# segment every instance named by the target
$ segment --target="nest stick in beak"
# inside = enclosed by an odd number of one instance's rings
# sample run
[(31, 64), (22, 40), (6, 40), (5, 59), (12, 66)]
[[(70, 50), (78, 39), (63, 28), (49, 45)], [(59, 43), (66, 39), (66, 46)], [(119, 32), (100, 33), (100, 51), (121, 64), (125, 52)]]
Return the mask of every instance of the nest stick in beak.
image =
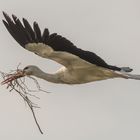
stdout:
[(10, 74), (5, 77), (7, 77), (3, 82), (2, 80), (1, 85), (8, 84), (6, 83), (11, 83), (13, 81), (17, 79), (25, 76), (25, 75), (24, 71), (20, 70), (17, 70), (17, 72), (13, 74)]

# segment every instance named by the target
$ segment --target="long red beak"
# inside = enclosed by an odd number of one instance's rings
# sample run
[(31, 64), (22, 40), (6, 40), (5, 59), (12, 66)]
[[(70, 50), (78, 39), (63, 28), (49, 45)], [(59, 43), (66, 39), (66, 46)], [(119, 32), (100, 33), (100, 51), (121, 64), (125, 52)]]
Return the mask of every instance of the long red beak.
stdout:
[(25, 75), (24, 71), (20, 70), (19, 69), (16, 73), (7, 75), (6, 77), (7, 77), (3, 82), (2, 80), (1, 85), (8, 84), (6, 83), (11, 83), (13, 81), (17, 79), (25, 76)]

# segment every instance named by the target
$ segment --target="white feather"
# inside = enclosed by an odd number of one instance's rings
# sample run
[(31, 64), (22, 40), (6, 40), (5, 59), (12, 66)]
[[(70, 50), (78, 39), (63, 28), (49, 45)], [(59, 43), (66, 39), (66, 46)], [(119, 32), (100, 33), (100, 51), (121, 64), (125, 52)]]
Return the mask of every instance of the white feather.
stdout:
[(25, 48), (26, 49), (37, 54), (38, 55), (44, 58), (47, 58), (53, 60), (62, 65), (68, 68), (68, 69), (75, 68), (80, 68), (91, 67), (94, 65), (86, 61), (75, 55), (71, 54), (67, 52), (57, 51), (55, 51), (50, 47), (49, 46), (42, 43), (30, 43), (26, 45)]

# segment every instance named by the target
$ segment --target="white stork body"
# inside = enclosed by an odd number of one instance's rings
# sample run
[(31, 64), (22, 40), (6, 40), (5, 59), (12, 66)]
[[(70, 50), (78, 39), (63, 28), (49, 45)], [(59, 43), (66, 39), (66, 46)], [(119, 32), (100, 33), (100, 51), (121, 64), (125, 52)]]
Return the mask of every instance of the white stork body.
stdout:
[(64, 52), (54, 52), (52, 48), (42, 43), (30, 43), (25, 46), (25, 48), (28, 50), (42, 57), (53, 60), (60, 63), (60, 64), (64, 65), (63, 67), (58, 70), (55, 74), (48, 74), (44, 72), (39, 69), (37, 70), (39, 71), (34, 74), (37, 77), (41, 78), (50, 82), (68, 84), (79, 84), (86, 83), (94, 81), (103, 80), (107, 79), (112, 78), (122, 77), (125, 78), (124, 76), (113, 71), (112, 70), (100, 67), (97, 67), (97, 66), (86, 61), (72, 54), (71, 54)]
[(12, 15), (12, 19), (5, 13), (3, 12), (6, 22), (4, 19), (3, 22), (5, 26), (9, 32), (13, 37), (21, 46), (27, 50), (32, 52), (41, 57), (53, 60), (62, 65), (63, 65), (63, 67), (53, 74), (49, 74), (44, 72), (37, 67), (35, 66), (28, 66), (24, 68), (25, 74), (29, 75), (33, 75), (37, 77), (41, 78), (50, 82), (56, 83), (71, 84), (79, 84), (86, 83), (94, 81), (103, 80), (113, 78), (118, 78), (133, 79), (140, 80), (140, 76), (139, 75), (135, 75), (129, 74), (126, 72), (131, 72), (133, 70), (128, 67), (118, 67), (107, 64), (106, 62), (94, 53), (93, 52), (85, 51), (76, 47), (75, 45), (65, 38), (55, 33), (53, 34), (49, 34), (49, 32), (47, 28), (45, 28), (43, 34), (41, 34), (40, 28), (36, 22), (34, 22), (33, 26), (33, 30), (32, 28), (26, 19), (23, 18), (23, 23), (21, 23), (19, 19), (16, 16)]

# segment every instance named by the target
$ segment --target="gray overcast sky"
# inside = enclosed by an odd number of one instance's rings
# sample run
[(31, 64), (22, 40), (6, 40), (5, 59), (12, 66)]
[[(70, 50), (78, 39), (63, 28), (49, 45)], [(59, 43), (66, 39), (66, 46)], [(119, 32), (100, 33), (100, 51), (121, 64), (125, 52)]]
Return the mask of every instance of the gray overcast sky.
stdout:
[[(10, 93), (3, 87), (0, 88), (1, 92), (0, 97), (0, 108), (1, 112), (0, 119), (0, 139), (9, 140), (13, 139), (16, 140), (32, 140), (30, 139), (39, 140), (93, 140), (125, 140), (140, 139), (139, 131), (140, 127), (140, 81), (119, 79), (115, 79), (80, 85), (73, 86), (63, 85), (58, 85), (39, 80), (42, 86), (53, 93), (49, 94), (37, 94), (41, 98), (39, 101), (35, 100), (41, 108), (36, 111), (39, 122), (45, 134), (42, 136), (38, 131), (33, 119), (30, 110), (25, 105), (22, 99), (16, 93)], [(9, 14), (13, 13), (19, 17), (26, 17), (31, 23), (35, 20), (38, 22), (41, 28), (48, 27), (51, 32), (56, 32), (68, 38), (77, 46), (83, 49), (95, 52), (109, 63), (118, 66), (129, 66), (133, 68), (135, 73), (140, 73), (140, 66), (139, 62), (140, 58), (140, 0), (57, 0), (25, 0), (21, 1), (17, 0), (0, 0), (0, 10), (5, 11)], [(50, 72), (56, 71), (61, 66), (54, 62), (39, 57), (23, 49), (19, 46), (9, 34), (1, 21), (0, 26), (1, 49), (0, 54), (0, 70), (7, 72), (12, 69), (15, 69), (19, 62), (21, 62), (23, 67), (29, 64), (37, 65), (45, 71)], [(2, 12), (0, 15), (1, 20), (3, 17)]]

